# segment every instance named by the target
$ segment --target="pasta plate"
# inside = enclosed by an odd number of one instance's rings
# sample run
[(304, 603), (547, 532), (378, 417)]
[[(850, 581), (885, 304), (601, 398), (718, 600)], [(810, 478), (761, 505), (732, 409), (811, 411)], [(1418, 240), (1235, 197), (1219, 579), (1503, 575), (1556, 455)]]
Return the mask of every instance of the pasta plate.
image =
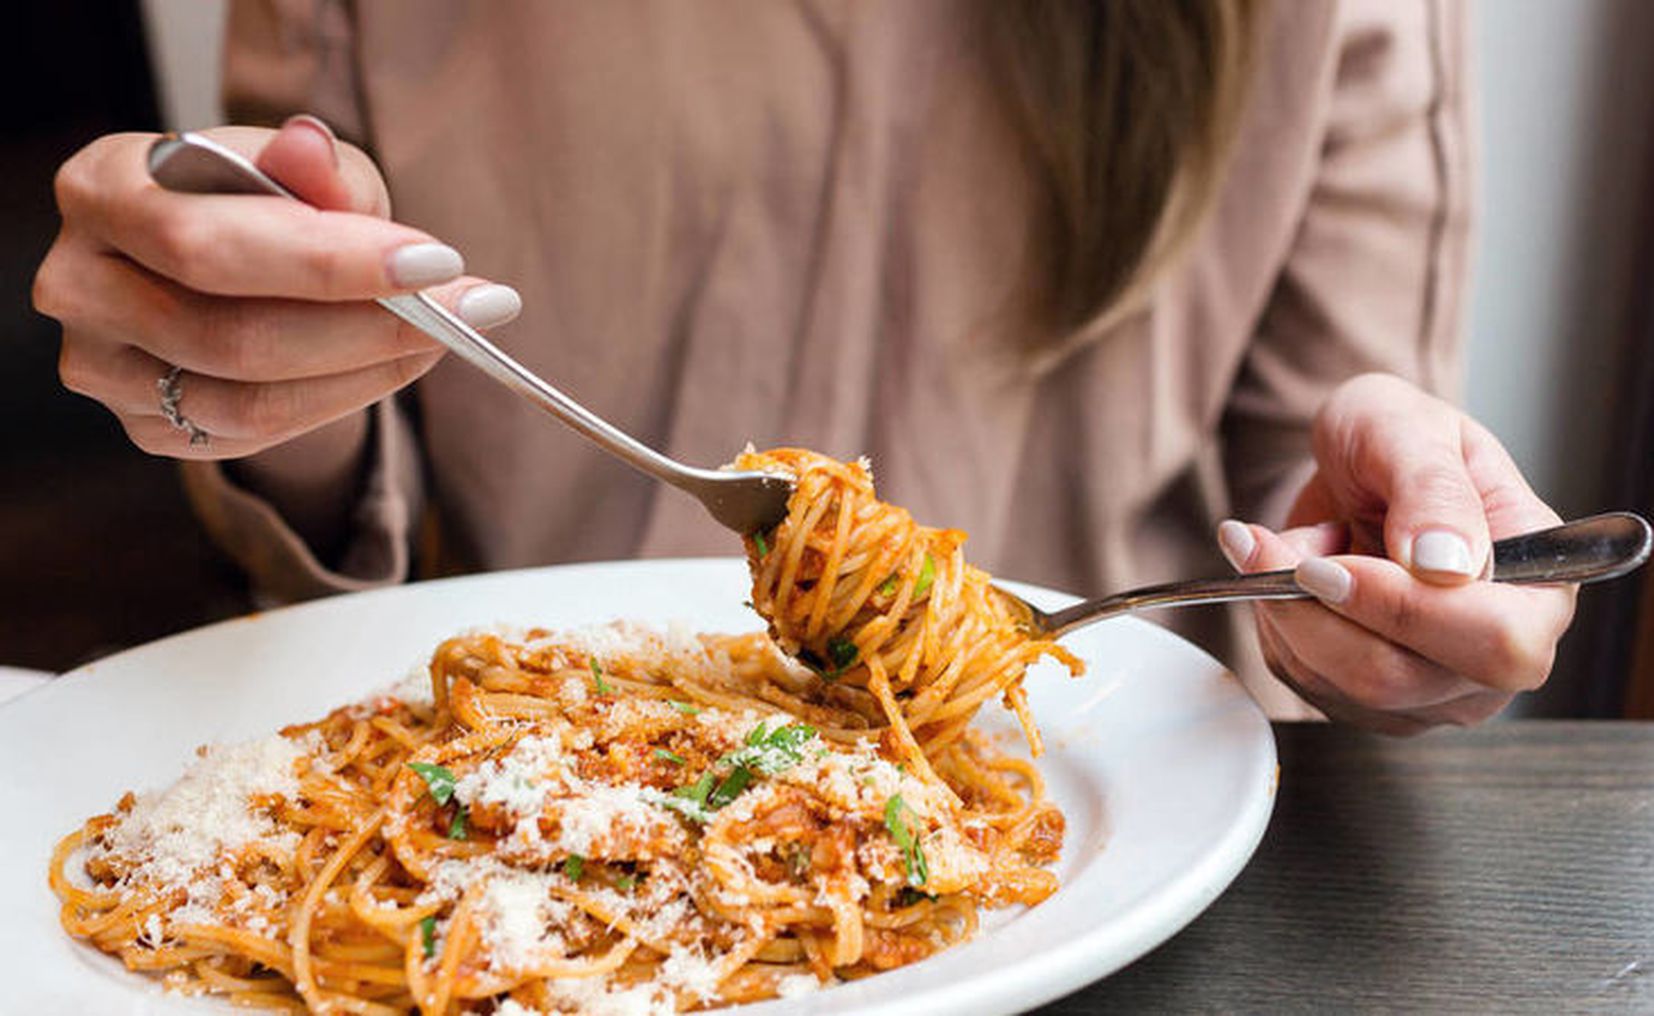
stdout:
[[(310, 718), (397, 682), (444, 638), (465, 629), (498, 625), (568, 628), (623, 619), (728, 633), (761, 629), (762, 621), (742, 604), (751, 583), (744, 562), (733, 558), (567, 565), (438, 581), (342, 597), (249, 616), (172, 637), (90, 664), (0, 708), (0, 806), (1, 906), (0, 949), (10, 971), (7, 1005), (32, 1013), (179, 1013), (235, 1011), (225, 1004), (179, 997), (63, 933), (45, 872), (53, 843), (89, 815), (108, 810), (125, 790), (163, 787), (178, 777), (200, 744), (243, 740)], [(1173, 935), (1212, 902), (1241, 870), (1262, 836), (1272, 808), (1278, 771), (1270, 727), (1235, 678), (1202, 651), (1149, 623), (1122, 617), (1070, 635), (1063, 644), (1085, 661), (1089, 673), (1078, 681), (1048, 662), (1030, 669), (1026, 687), (1048, 747), (1040, 766), (1068, 822), (1057, 893), (1037, 908), (990, 912), (977, 939), (908, 967), (799, 998), (742, 1007), (742, 1013), (1011, 1013), (1052, 1000), (1117, 970)], [(1021, 737), (1013, 718), (990, 704), (977, 724), (1011, 746)], [(1041, 608), (1058, 608), (1073, 599), (1046, 589), (1007, 583)]]

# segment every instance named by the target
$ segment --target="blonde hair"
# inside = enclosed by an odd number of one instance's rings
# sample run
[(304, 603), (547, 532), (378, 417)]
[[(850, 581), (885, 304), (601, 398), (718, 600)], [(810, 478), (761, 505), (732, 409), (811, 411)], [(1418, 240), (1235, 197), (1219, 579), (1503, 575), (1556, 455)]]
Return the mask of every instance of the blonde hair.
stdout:
[(1216, 196), (1242, 111), (1264, 0), (985, 0), (979, 6), (985, 51), (1036, 186), (1021, 310), (1035, 325), (1033, 348), (1047, 348), (1081, 332), (1094, 335), (1139, 305), (1148, 287), (1188, 243)]

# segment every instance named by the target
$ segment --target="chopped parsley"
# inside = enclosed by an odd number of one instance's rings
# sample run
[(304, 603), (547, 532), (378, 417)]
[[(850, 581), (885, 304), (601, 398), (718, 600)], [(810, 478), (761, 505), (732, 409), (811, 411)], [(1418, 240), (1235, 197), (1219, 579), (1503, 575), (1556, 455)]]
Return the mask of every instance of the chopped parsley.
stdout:
[(880, 595), (887, 596), (893, 596), (897, 590), (899, 582), (899, 574), (892, 573), (878, 588), (877, 591)]
[[(756, 776), (777, 774), (803, 761), (803, 747), (818, 734), (815, 728), (802, 723), (786, 724), (772, 730), (761, 720), (745, 737), (743, 747), (719, 759), (693, 783), (678, 787), (669, 796), (660, 798), (659, 803), (694, 821), (707, 822), (710, 813), (728, 805), (748, 787)], [(682, 759), (656, 748), (656, 756), (669, 756), (682, 765)], [(716, 770), (724, 765), (731, 768), (721, 779)]]
[(912, 599), (917, 600), (927, 593), (934, 583), (936, 565), (933, 556), (927, 552), (917, 581), (912, 594)]
[(654, 757), (681, 766), (686, 764), (684, 759), (677, 754), (667, 749), (661, 748), (655, 748), (653, 752)]
[(771, 730), (767, 729), (767, 721), (760, 721), (745, 737), (745, 747), (721, 760), (737, 767), (753, 769), (765, 775), (774, 775), (803, 762), (803, 747), (818, 734), (814, 727), (802, 723), (786, 724)]
[(563, 874), (572, 881), (578, 882), (582, 878), (584, 858), (579, 854), (570, 854), (565, 859), (562, 866)]
[(689, 715), (697, 715), (702, 712), (701, 708), (685, 701), (675, 700), (669, 700), (668, 703), (673, 709), (682, 714)]
[(629, 874), (618, 877), (616, 883), (617, 888), (622, 892), (631, 892), (638, 880), (637, 876)]
[(419, 923), (424, 958), (433, 958), (435, 951), (435, 932), (436, 918), (433, 914), (422, 919)]
[(928, 883), (928, 864), (917, 832), (910, 828), (902, 812), (912, 812), (898, 793), (887, 800), (884, 810), (885, 825), (895, 843), (903, 854), (908, 885), (915, 888)]
[(834, 677), (840, 674), (856, 663), (859, 657), (859, 651), (854, 642), (842, 636), (836, 636), (829, 640), (826, 646), (829, 658), (835, 669)]
[(825, 660), (811, 649), (802, 648), (796, 657), (807, 667), (825, 680), (834, 680), (856, 663), (859, 657), (859, 651), (852, 641), (842, 636), (835, 636), (828, 641), (826, 649), (829, 659)]
[(896, 894), (896, 902), (898, 906), (903, 907), (911, 906), (923, 901), (935, 902), (940, 897), (915, 889), (910, 886), (905, 886)]
[(425, 780), (430, 795), (438, 805), (445, 805), (452, 799), (456, 782), (454, 774), (448, 769), (440, 765), (428, 763), (412, 762), (407, 766)]
[(467, 824), (468, 816), (466, 807), (462, 804), (458, 804), (447, 834), (449, 839), (463, 841), (468, 839)]
[(594, 656), (589, 662), (595, 689), (598, 695), (607, 695), (612, 694), (612, 690), (605, 682), (603, 676), (603, 669)]
[(712, 791), (707, 800), (707, 806), (713, 810), (719, 809), (729, 804), (749, 785), (753, 777), (753, 771), (743, 765), (739, 765)]
[(769, 549), (768, 543), (763, 532), (755, 532), (752, 538), (757, 551), (757, 555), (760, 559), (767, 556)]
[(707, 804), (709, 796), (716, 784), (716, 777), (710, 770), (702, 774), (695, 783), (676, 788), (672, 793), (672, 797), (692, 802), (703, 807)]

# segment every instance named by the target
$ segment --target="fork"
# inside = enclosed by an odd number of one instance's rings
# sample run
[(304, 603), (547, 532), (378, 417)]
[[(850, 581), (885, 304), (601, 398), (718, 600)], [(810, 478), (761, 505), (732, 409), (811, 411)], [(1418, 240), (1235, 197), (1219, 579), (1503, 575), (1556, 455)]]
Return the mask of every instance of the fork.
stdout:
[[(630, 465), (699, 499), (716, 521), (743, 536), (773, 527), (785, 516), (793, 482), (786, 476), (750, 471), (699, 468), (680, 463), (619, 430), (519, 363), (424, 292), (378, 298), (381, 306), (451, 350), (461, 358)], [(164, 135), (151, 146), (148, 159), (149, 175), (167, 190), (189, 193), (273, 195), (302, 200), (237, 153), (195, 132)]]
[[(1551, 528), (1495, 541), (1490, 581), (1527, 584), (1589, 583), (1621, 576), (1640, 566), (1649, 556), (1653, 534), (1647, 521), (1632, 512), (1613, 512), (1588, 517)], [(1009, 606), (1023, 630), (1036, 637), (1054, 638), (1109, 617), (1151, 609), (1252, 600), (1284, 600), (1312, 598), (1296, 581), (1290, 569), (1210, 579), (1191, 580), (1138, 588), (1047, 612), (997, 585), (992, 587)]]

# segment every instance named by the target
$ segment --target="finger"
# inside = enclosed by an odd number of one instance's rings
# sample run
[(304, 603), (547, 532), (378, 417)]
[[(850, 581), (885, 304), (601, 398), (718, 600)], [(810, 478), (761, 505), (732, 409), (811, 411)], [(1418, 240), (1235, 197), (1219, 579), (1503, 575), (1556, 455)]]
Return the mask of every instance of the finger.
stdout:
[(255, 161), (257, 167), (314, 207), (330, 210), (352, 210), (371, 211), (379, 202), (374, 202), (367, 207), (359, 207), (342, 171), (336, 140), (330, 128), (320, 119), (308, 114), (300, 114), (290, 118), (260, 151)]
[(390, 204), (382, 174), (370, 158), (354, 145), (338, 141), (329, 127), (317, 117), (301, 113), (288, 119), (279, 130), (233, 126), (211, 128), (200, 133), (248, 158), (269, 175), (314, 206), (330, 210), (354, 211), (383, 218), (389, 216)]
[(144, 161), (146, 147), (129, 143), (106, 147), (87, 163), (59, 174), (59, 199), (67, 221), (160, 274), (201, 292), (240, 296), (275, 296), (326, 301), (363, 300), (450, 282), (463, 274), (463, 261), (458, 252), (421, 231), (366, 214), (316, 209), (286, 197), (181, 194), (163, 190), (150, 181)]
[[(242, 382), (189, 373), (182, 374), (176, 382), (181, 395), (176, 408), (189, 422), (221, 439), (274, 444), (334, 420), (380, 399), (418, 379), (442, 357), (440, 352), (422, 352), (344, 372), (299, 380), (268, 382)], [(119, 382), (100, 380), (89, 386), (66, 384), (129, 416), (160, 415), (160, 383), (171, 369), (165, 362), (131, 346), (110, 348), (80, 341), (85, 358), (103, 357), (99, 368), (106, 378), (119, 373)], [(67, 379), (78, 373), (66, 366), (61, 369)]]
[(1429, 707), (1414, 714), (1419, 718), (1435, 725), (1449, 724), (1464, 727), (1473, 726), (1492, 718), (1502, 712), (1514, 698), (1512, 694), (1484, 688), (1478, 688), (1473, 692), (1452, 701)]
[(117, 417), (128, 437), (136, 447), (149, 454), (184, 460), (223, 460), (241, 458), (265, 450), (273, 442), (257, 441), (246, 441), (207, 434), (204, 440), (192, 440), (191, 435), (160, 416), (122, 414), (116, 413)]
[(1239, 572), (1253, 572), (1293, 567), (1302, 557), (1332, 555), (1347, 550), (1349, 537), (1347, 527), (1341, 523), (1326, 523), (1296, 527), (1277, 534), (1265, 527), (1229, 519), (1219, 524), (1217, 535), (1220, 548), (1231, 565)]
[(1511, 692), (1536, 689), (1548, 677), (1557, 642), (1572, 616), (1576, 588), (1569, 586), (1520, 586), (1480, 581), (1452, 587), (1420, 582), (1394, 562), (1374, 557), (1307, 558), (1296, 567), (1296, 580), (1334, 612), (1481, 685)]
[(1414, 736), (1430, 728), (1436, 721), (1406, 713), (1396, 713), (1373, 710), (1356, 704), (1343, 695), (1333, 683), (1317, 673), (1299, 657), (1287, 641), (1276, 631), (1261, 623), (1259, 627), (1260, 643), (1266, 660), (1275, 674), (1317, 708), (1334, 721), (1394, 736)]
[(1476, 691), (1480, 687), (1446, 667), (1407, 648), (1389, 641), (1312, 601), (1259, 604), (1259, 624), (1271, 627), (1304, 665), (1337, 689), (1344, 699), (1365, 709), (1388, 712), (1414, 711), (1449, 702)]
[[(1476, 686), (1448, 668), (1405, 647), (1396, 644), (1315, 602), (1283, 601), (1255, 604), (1259, 627), (1269, 627), (1308, 669), (1337, 691), (1349, 704), (1380, 711), (1405, 711), (1442, 703), (1466, 694)], [(1276, 534), (1264, 527), (1252, 527), (1257, 544), (1249, 564), (1255, 571), (1295, 568), (1311, 550), (1336, 546), (1348, 536), (1340, 527), (1316, 526)]]
[(1483, 502), (1490, 532), (1494, 539), (1551, 527), (1562, 522), (1560, 516), (1535, 494), (1502, 444), (1484, 426), (1467, 417), (1463, 422), (1465, 461)]
[[(138, 346), (163, 361), (197, 374), (242, 381), (281, 381), (339, 373), (439, 347), (433, 339), (377, 305), (369, 302), (330, 304), (268, 298), (231, 298), (197, 294), (116, 254), (95, 254), (82, 259), (78, 273), (86, 296), (69, 316), (78, 331)], [(522, 302), (513, 289), (468, 276), (428, 293), (475, 327), (485, 330), (506, 322), (518, 314)]]
[(1426, 580), (1449, 584), (1466, 582), (1483, 571), (1489, 559), (1491, 541), (1482, 499), (1465, 461), (1462, 413), (1398, 379), (1373, 374), (1345, 385), (1316, 418), (1315, 437), (1317, 460), (1352, 487), (1345, 501), (1370, 505), (1382, 515), (1386, 552), (1390, 558)]

